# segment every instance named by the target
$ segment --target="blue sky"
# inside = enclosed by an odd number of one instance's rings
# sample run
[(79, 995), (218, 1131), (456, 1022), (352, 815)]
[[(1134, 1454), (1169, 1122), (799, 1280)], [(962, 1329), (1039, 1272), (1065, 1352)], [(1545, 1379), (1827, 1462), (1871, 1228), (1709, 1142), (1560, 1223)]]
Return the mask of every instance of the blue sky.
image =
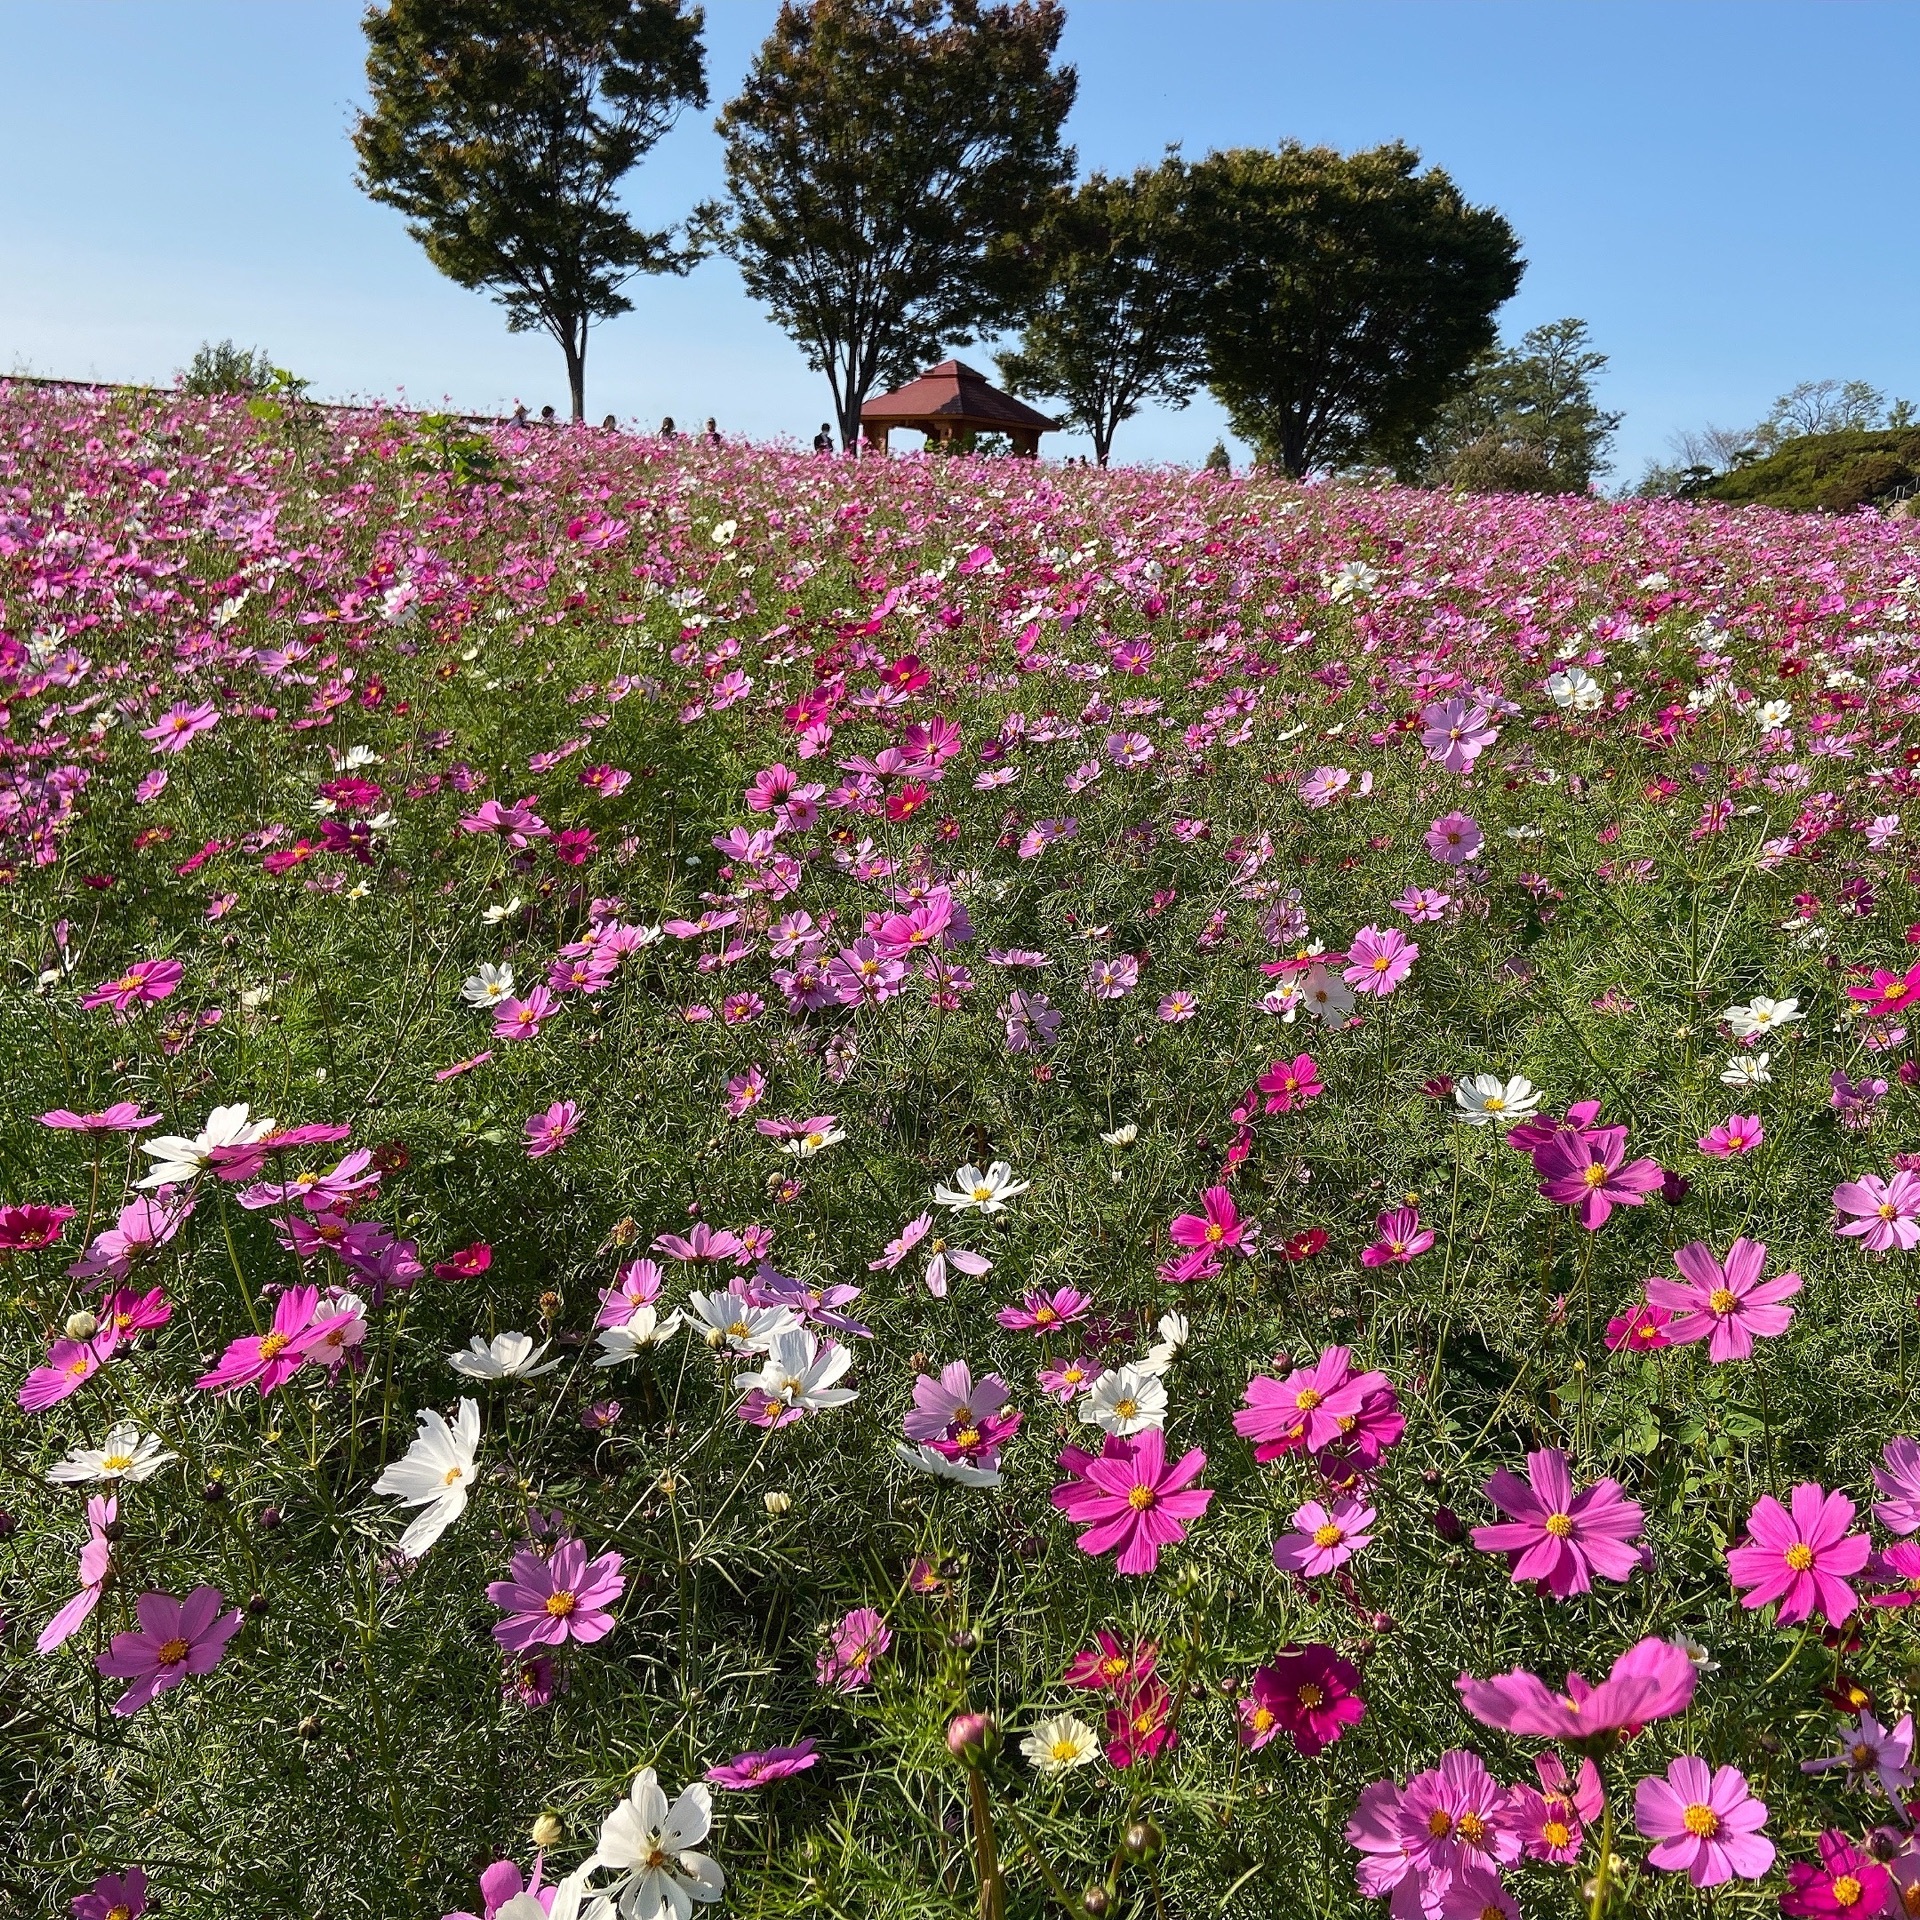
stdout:
[[(1796, 379), (1859, 378), (1920, 401), (1920, 163), (1900, 101), (1920, 97), (1920, 9), (1906, 0), (1663, 0), (1292, 0), (1070, 0), (1064, 51), (1081, 73), (1071, 130), (1083, 167), (1131, 168), (1178, 141), (1188, 153), (1294, 137), (1348, 149), (1400, 137), (1514, 222), (1530, 265), (1502, 320), (1509, 333), (1568, 313), (1585, 317), (1610, 358), (1602, 398), (1626, 413), (1614, 481), (1630, 479), (1686, 424), (1751, 422)], [(483, 409), (566, 400), (560, 355), (543, 337), (507, 335), (498, 308), (438, 277), (392, 215), (354, 191), (347, 128), (362, 88), (359, 6), (339, 0), (0, 0), (0, 371), (164, 381), (205, 338), (261, 344), (329, 396), (383, 395)], [(825, 384), (715, 260), (685, 279), (640, 283), (633, 312), (596, 333), (589, 362), (589, 409), (644, 420), (716, 416), (730, 433), (808, 435), (825, 413)], [(688, 116), (646, 162), (630, 196), (645, 216), (665, 220), (720, 187), (720, 149), (709, 115)], [(1198, 461), (1223, 426), (1202, 394), (1186, 411), (1156, 411), (1121, 429), (1117, 459)], [(708, 8), (709, 77), (716, 106), (732, 92), (776, 10), (770, 0), (719, 0)]]

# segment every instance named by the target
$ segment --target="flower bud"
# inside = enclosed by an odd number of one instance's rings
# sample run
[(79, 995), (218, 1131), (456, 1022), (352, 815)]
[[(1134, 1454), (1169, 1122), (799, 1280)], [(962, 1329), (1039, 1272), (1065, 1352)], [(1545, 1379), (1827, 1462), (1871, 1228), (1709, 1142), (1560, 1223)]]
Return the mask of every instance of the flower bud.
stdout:
[(17, 1518), (10, 1512), (0, 1509), (0, 1542), (12, 1539), (17, 1531), (18, 1525)]
[(283, 1516), (278, 1506), (269, 1505), (261, 1510), (257, 1517), (257, 1525), (261, 1531), (273, 1531), (281, 1525)]
[(962, 1712), (952, 1719), (947, 1730), (947, 1743), (951, 1752), (969, 1766), (978, 1766), (989, 1756), (997, 1742), (997, 1728), (991, 1714), (976, 1712)]
[(1148, 1862), (1156, 1858), (1162, 1849), (1164, 1842), (1162, 1833), (1150, 1819), (1143, 1819), (1128, 1826), (1122, 1837), (1122, 1847), (1129, 1857), (1137, 1861)]
[(773, 1518), (783, 1517), (790, 1511), (792, 1504), (792, 1497), (787, 1491), (773, 1490), (763, 1494), (763, 1505), (767, 1514)]
[(1106, 1887), (1098, 1882), (1086, 1887), (1081, 1899), (1082, 1910), (1096, 1920), (1108, 1913), (1112, 1905), (1112, 1899)]
[(78, 1310), (66, 1319), (64, 1331), (67, 1338), (76, 1341), (90, 1340), (98, 1330), (99, 1323), (96, 1315), (89, 1310)]
[(533, 1822), (530, 1836), (536, 1848), (549, 1849), (559, 1846), (565, 1837), (565, 1827), (559, 1817), (551, 1811), (543, 1811)]
[(1457, 1543), (1465, 1536), (1465, 1528), (1458, 1516), (1450, 1507), (1443, 1504), (1434, 1509), (1432, 1521), (1435, 1532), (1443, 1540), (1449, 1543)]

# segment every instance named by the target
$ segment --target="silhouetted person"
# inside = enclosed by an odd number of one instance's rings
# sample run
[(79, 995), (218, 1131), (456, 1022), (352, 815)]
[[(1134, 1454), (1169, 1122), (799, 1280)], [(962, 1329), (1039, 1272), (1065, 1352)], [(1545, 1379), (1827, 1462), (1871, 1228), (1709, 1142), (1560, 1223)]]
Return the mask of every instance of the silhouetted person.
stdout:
[(517, 403), (512, 414), (512, 423), (518, 427), (525, 428), (529, 422), (528, 410), (524, 403)]
[(554, 407), (550, 404), (543, 406), (540, 412), (540, 419), (542, 424), (549, 427), (557, 426), (557, 420)]
[(718, 430), (715, 419), (711, 416), (706, 419), (703, 434), (704, 441), (710, 446), (717, 447), (722, 444), (722, 438)]
[(617, 431), (617, 418), (612, 412), (603, 418), (602, 427), (603, 431)]
[(671, 440), (678, 437), (678, 433), (673, 416), (663, 416), (658, 432), (658, 437), (664, 440)]
[(812, 450), (817, 454), (831, 454), (836, 450), (830, 423), (822, 423), (812, 442)]

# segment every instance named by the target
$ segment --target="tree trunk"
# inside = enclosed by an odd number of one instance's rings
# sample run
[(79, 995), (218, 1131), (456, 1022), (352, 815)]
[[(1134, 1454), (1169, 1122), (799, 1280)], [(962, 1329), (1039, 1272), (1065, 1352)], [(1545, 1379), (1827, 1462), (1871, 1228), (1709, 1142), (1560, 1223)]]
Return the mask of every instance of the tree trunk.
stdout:
[(1112, 420), (1101, 419), (1095, 423), (1092, 435), (1097, 466), (1102, 469), (1108, 468), (1112, 438), (1115, 429)]
[(561, 341), (566, 362), (571, 404), (571, 419), (576, 424), (584, 421), (584, 370), (586, 350), (587, 323), (582, 319), (575, 334), (573, 324), (569, 323)]
[(844, 404), (836, 400), (836, 406), (843, 453), (856, 451), (860, 437), (860, 409), (864, 396), (857, 398), (850, 395)]

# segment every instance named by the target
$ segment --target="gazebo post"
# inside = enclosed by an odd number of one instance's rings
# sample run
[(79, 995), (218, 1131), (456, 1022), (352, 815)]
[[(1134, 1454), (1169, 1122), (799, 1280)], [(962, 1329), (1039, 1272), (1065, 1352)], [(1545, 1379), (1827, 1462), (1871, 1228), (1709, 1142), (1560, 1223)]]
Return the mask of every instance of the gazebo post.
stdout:
[(862, 436), (868, 448), (877, 454), (884, 455), (889, 451), (889, 427), (886, 423), (862, 421)]

